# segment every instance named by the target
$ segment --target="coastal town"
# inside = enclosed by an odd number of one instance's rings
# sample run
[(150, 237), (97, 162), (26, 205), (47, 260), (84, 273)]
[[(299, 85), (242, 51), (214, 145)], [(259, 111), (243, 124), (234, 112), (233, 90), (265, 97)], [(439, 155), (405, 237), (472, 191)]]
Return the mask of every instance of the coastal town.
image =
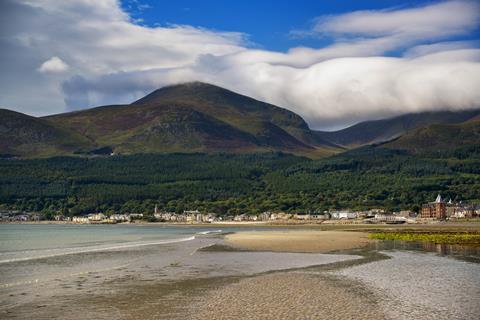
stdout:
[(439, 193), (435, 201), (423, 204), (419, 212), (407, 210), (392, 212), (377, 208), (362, 211), (342, 210), (320, 212), (265, 212), (255, 215), (246, 214), (221, 216), (214, 213), (206, 213), (198, 210), (184, 211), (180, 213), (164, 211), (155, 206), (153, 213), (117, 213), (109, 214), (98, 212), (80, 216), (68, 216), (60, 214), (53, 215), (53, 219), (45, 219), (41, 212), (20, 212), (12, 210), (0, 210), (0, 222), (22, 222), (53, 221), (77, 224), (106, 224), (148, 222), (178, 223), (187, 224), (214, 223), (237, 223), (241, 222), (258, 223), (313, 223), (338, 224), (360, 224), (383, 223), (387, 224), (420, 223), (425, 223), (441, 221), (450, 221), (470, 219), (480, 217), (480, 205), (474, 205), (463, 202), (455, 202), (450, 199), (445, 201)]

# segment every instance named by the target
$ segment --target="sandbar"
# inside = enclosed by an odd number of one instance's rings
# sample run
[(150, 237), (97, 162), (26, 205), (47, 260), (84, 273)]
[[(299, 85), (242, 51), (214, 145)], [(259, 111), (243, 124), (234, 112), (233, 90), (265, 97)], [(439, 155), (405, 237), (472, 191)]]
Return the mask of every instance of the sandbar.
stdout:
[(373, 240), (368, 239), (368, 234), (363, 232), (335, 231), (305, 230), (284, 230), (280, 231), (254, 231), (233, 233), (225, 236), (225, 243), (229, 246), (240, 249), (264, 251), (285, 252), (321, 253), (325, 253), (340, 250), (346, 250), (364, 246)]

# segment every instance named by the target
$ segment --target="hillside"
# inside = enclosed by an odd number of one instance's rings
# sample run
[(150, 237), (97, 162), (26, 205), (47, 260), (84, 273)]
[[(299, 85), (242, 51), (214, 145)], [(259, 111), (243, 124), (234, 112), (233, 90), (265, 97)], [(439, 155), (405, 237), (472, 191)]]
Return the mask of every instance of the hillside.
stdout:
[(221, 215), (256, 214), (266, 211), (280, 211), (301, 212), (345, 209), (362, 210), (373, 208), (383, 208), (394, 211), (409, 209), (419, 210), (421, 204), (433, 200), (439, 192), (446, 197), (480, 204), (480, 151), (454, 155), (448, 154), (435, 156), (411, 155), (403, 151), (367, 146), (330, 157), (317, 160), (279, 153), (243, 154), (225, 154), (177, 153), (122, 155), (114, 157), (58, 157), (17, 161), (0, 160), (0, 204), (16, 210), (52, 212), (59, 211), (69, 215), (87, 214), (93, 212), (135, 212), (152, 213), (155, 206), (168, 211), (199, 210), (203, 212), (213, 212)]
[[(290, 111), (213, 85), (197, 82), (169, 86), (156, 90), (143, 98), (128, 105), (112, 105), (38, 118), (7, 110), (0, 110), (0, 155), (23, 157), (45, 157), (59, 155), (125, 154), (171, 152), (241, 153), (262, 152), (282, 152), (315, 158), (323, 157), (368, 144), (388, 143), (385, 147), (402, 149), (416, 152), (436, 146), (446, 148), (460, 144), (465, 145), (476, 143), (476, 135), (472, 136), (454, 126), (428, 127), (433, 125), (458, 124), (480, 118), (480, 110), (453, 112), (436, 112), (409, 114), (389, 119), (364, 122), (336, 132), (319, 132), (311, 130), (301, 117)], [(432, 137), (441, 137), (441, 142), (429, 145)]]
[(51, 156), (71, 153), (75, 151), (88, 150), (94, 146), (84, 137), (66, 129), (58, 125), (53, 124), (45, 120), (33, 117), (20, 113), (4, 109), (0, 109), (0, 153), (3, 157), (16, 156), (29, 156), (33, 155), (40, 156)]
[(317, 132), (318, 136), (335, 144), (351, 148), (371, 144), (385, 142), (400, 137), (409, 131), (435, 124), (450, 124), (461, 123), (472, 119), (480, 117), (480, 109), (474, 110), (453, 112), (449, 111), (416, 113), (414, 114), (408, 114), (388, 119), (362, 122), (347, 128), (338, 131), (330, 132)]
[(242, 130), (256, 134), (266, 129), (260, 124), (270, 123), (280, 128), (306, 145), (315, 146), (324, 146), (337, 147), (337, 146), (319, 137), (313, 132), (309, 128), (306, 122), (298, 115), (288, 110), (263, 102), (254, 99), (213, 85), (199, 82), (194, 82), (185, 84), (165, 87), (155, 91), (143, 98), (133, 103), (132, 105), (152, 105), (175, 104), (188, 106), (200, 112), (212, 115), (233, 126), (241, 128)]
[(129, 105), (107, 106), (76, 112), (51, 116), (44, 118), (53, 124), (63, 123), (63, 125), (95, 142), (97, 148), (106, 148), (117, 153), (171, 152), (223, 152), (281, 151), (299, 154), (316, 155), (329, 154), (338, 149), (334, 145), (316, 137), (302, 118), (290, 111), (208, 84), (196, 82), (162, 88)]
[(426, 154), (447, 152), (458, 149), (471, 148), (475, 148), (480, 149), (480, 119), (475, 119), (459, 124), (437, 124), (417, 129), (410, 132), (389, 143), (384, 144), (380, 147), (401, 150), (405, 150), (413, 154)]

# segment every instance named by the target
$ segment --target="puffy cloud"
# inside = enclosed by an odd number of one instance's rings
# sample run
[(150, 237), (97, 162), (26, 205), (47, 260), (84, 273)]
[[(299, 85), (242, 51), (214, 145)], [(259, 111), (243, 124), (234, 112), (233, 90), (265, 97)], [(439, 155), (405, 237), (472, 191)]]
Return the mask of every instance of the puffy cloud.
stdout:
[[(0, 104), (33, 114), (47, 114), (81, 108), (103, 104), (128, 103), (161, 86), (195, 80), (208, 82), (285, 107), (302, 115), (313, 128), (334, 128), (369, 119), (396, 115), (407, 112), (443, 109), (462, 109), (479, 107), (480, 95), (480, 50), (476, 41), (448, 41), (451, 37), (465, 34), (478, 27), (480, 14), (478, 3), (471, 1), (449, 1), (413, 8), (356, 12), (316, 19), (314, 27), (302, 34), (333, 37), (333, 44), (319, 49), (300, 47), (291, 49), (285, 53), (249, 48), (247, 35), (236, 32), (218, 32), (189, 26), (149, 27), (137, 25), (115, 0), (83, 0), (59, 2), (52, 0), (7, 0), (0, 3), (0, 12), (9, 12), (2, 16), (0, 40), (0, 66), (4, 71), (0, 77), (0, 85), (10, 94), (0, 94)], [(403, 55), (396, 57), (385, 57), (389, 51), (406, 49)]]
[(439, 52), (456, 50), (463, 49), (474, 49), (480, 47), (480, 41), (452, 41), (448, 42), (442, 42), (430, 44), (422, 45), (415, 46), (407, 50), (403, 55), (405, 57), (418, 57), (430, 54)]
[(449, 1), (416, 8), (406, 9), (371, 11), (358, 11), (336, 16), (329, 16), (319, 17), (313, 31), (319, 33), (323, 33), (343, 35), (352, 35), (369, 37), (378, 36), (387, 36), (398, 35), (404, 37), (428, 39), (437, 38), (459, 34), (463, 34), (474, 29), (478, 26), (480, 5), (476, 2), (472, 1)]
[(312, 30), (292, 30), (292, 35), (298, 37), (306, 37), (310, 36), (321, 37), (333, 37), (343, 46), (364, 48), (369, 48), (369, 54), (381, 54), (388, 51), (406, 47), (419, 42), (436, 40), (466, 34), (478, 28), (480, 20), (480, 3), (473, 1), (447, 1), (425, 6), (406, 9), (391, 9), (372, 11), (359, 11), (338, 15), (329, 15), (316, 18)]
[(68, 70), (68, 65), (62, 60), (58, 57), (53, 57), (43, 63), (42, 64), (38, 69), (39, 72), (48, 73), (60, 73)]

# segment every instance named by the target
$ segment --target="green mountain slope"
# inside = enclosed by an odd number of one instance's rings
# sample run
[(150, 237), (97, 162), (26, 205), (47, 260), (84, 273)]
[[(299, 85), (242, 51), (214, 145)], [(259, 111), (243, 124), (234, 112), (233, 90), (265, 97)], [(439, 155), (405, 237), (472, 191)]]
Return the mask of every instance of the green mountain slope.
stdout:
[(450, 124), (461, 123), (472, 119), (476, 117), (480, 117), (480, 109), (474, 110), (453, 112), (449, 111), (433, 112), (428, 112), (412, 114), (408, 114), (393, 118), (373, 121), (366, 121), (338, 131), (330, 132), (317, 132), (318, 136), (335, 144), (351, 148), (360, 146), (388, 141), (399, 137), (412, 130), (434, 124)]
[[(209, 84), (194, 82), (161, 88), (130, 105), (112, 105), (38, 118), (7, 110), (0, 110), (0, 154), (24, 157), (46, 157), (56, 155), (120, 153), (124, 154), (170, 152), (200, 152), (213, 153), (220, 152), (243, 153), (278, 151), (316, 158), (326, 156), (363, 145), (383, 143), (397, 139), (384, 147), (404, 149), (413, 152), (441, 147), (446, 148), (458, 144), (467, 145), (476, 143), (476, 136), (465, 132), (474, 128), (459, 129), (453, 126), (428, 127), (432, 124), (457, 124), (474, 119), (480, 119), (480, 110), (453, 112), (435, 112), (411, 114), (389, 119), (364, 122), (336, 132), (318, 132), (311, 130), (303, 119), (291, 111)], [(437, 144), (429, 142), (432, 136), (442, 137)], [(427, 127), (426, 131), (414, 131)]]
[(458, 149), (469, 148), (480, 148), (480, 119), (475, 119), (459, 124), (437, 124), (417, 129), (402, 136), (394, 141), (386, 143), (381, 147), (393, 149), (404, 150), (414, 154), (442, 153)]
[(380, 208), (394, 211), (411, 209), (419, 210), (422, 203), (430, 202), (440, 193), (445, 197), (480, 204), (480, 150), (474, 153), (440, 156), (412, 155), (405, 151), (366, 146), (330, 157), (316, 160), (280, 153), (230, 154), (181, 153), (141, 154), (110, 157), (85, 158), (81, 157), (57, 157), (16, 161), (0, 159), (0, 207), (29, 211), (42, 211), (51, 215), (56, 212), (73, 215), (107, 211), (125, 213), (138, 212), (153, 214), (155, 206), (168, 211), (198, 210), (221, 215), (256, 214), (266, 211), (302, 212), (346, 209), (361, 210)]
[(159, 105), (170, 104), (183, 105), (214, 116), (236, 127), (240, 128), (244, 131), (255, 134), (266, 129), (261, 123), (270, 123), (280, 128), (300, 141), (308, 145), (324, 145), (332, 147), (337, 147), (336, 145), (322, 139), (312, 132), (304, 120), (296, 114), (290, 111), (225, 89), (217, 86), (199, 82), (190, 83), (165, 87), (155, 91), (143, 98), (133, 103), (132, 105)]
[(0, 154), (3, 156), (29, 156), (33, 155), (42, 157), (81, 152), (91, 149), (93, 145), (89, 140), (82, 136), (64, 128), (59, 125), (53, 124), (45, 120), (33, 117), (20, 113), (4, 109), (0, 109)]
[(44, 118), (53, 124), (61, 123), (78, 133), (87, 137), (96, 143), (97, 148), (107, 148), (120, 153), (165, 152), (216, 152), (220, 151), (237, 152), (266, 151), (281, 151), (299, 154), (315, 155), (330, 154), (339, 149), (333, 144), (324, 142), (313, 133), (302, 118), (287, 110), (208, 84), (196, 82), (162, 88), (129, 105), (107, 106), (76, 112), (57, 115)]

